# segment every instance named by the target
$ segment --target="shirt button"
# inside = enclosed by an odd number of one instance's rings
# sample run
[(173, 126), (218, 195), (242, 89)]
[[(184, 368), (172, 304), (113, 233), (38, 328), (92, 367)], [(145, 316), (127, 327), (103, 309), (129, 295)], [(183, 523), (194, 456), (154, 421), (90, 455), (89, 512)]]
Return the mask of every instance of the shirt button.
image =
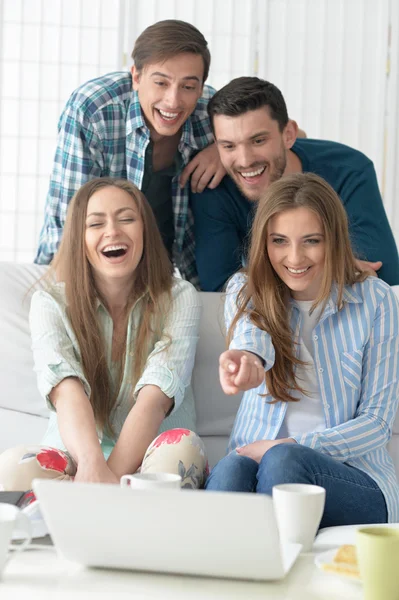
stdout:
[(319, 370), (318, 368), (319, 373), (323, 373), (324, 371), (324, 369), (320, 367)]
[(314, 335), (313, 337), (314, 341), (317, 341), (318, 339), (318, 335)]

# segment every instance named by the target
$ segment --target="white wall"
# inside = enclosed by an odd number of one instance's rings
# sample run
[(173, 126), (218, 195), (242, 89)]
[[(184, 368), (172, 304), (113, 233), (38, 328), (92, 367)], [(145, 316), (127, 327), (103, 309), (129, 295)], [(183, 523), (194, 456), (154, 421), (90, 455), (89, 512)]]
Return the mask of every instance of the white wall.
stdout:
[[(137, 35), (149, 24), (165, 18), (177, 18), (191, 22), (203, 32), (210, 45), (212, 60), (209, 82), (218, 89), (233, 77), (245, 74), (258, 74), (279, 86), (285, 96), (290, 114), (310, 136), (344, 142), (363, 151), (374, 160), (388, 215), (399, 241), (399, 210), (395, 209), (395, 198), (399, 190), (399, 178), (396, 174), (397, 152), (399, 148), (398, 77), (399, 4), (396, 0), (70, 0), (0, 0), (0, 260), (32, 260), (36, 249), (55, 145), (57, 119), (67, 98), (77, 85), (100, 74), (131, 66), (130, 54)], [(391, 72), (387, 73), (387, 56), (391, 53)], [(391, 46), (387, 35), (392, 27)]]
[(386, 70), (390, 0), (294, 0), (269, 0), (261, 3), (259, 75), (273, 82), (281, 89), (286, 100), (290, 116), (299, 122), (310, 137), (339, 141), (363, 151), (374, 161), (379, 179), (382, 183), (383, 163), (384, 111), (385, 105)]
[(388, 217), (399, 247), (399, 171), (397, 167), (399, 158), (399, 0), (258, 0), (259, 40), (259, 75), (275, 83), (282, 91), (286, 100), (290, 116), (298, 121), (310, 137), (340, 141), (360, 150), (373, 160)]
[(392, 226), (396, 241), (399, 247), (399, 208), (398, 204), (399, 192), (399, 171), (398, 167), (399, 161), (399, 80), (399, 3), (395, 0), (391, 0), (390, 9), (389, 51), (387, 65), (387, 78), (384, 135), (384, 154), (386, 169), (385, 167), (383, 186), (385, 207)]
[(72, 91), (81, 83), (100, 74), (119, 69), (121, 59), (120, 21), (124, 3), (117, 0), (0, 0), (0, 260), (33, 260), (43, 219), (43, 209), (54, 152), (58, 118), (64, 104)]

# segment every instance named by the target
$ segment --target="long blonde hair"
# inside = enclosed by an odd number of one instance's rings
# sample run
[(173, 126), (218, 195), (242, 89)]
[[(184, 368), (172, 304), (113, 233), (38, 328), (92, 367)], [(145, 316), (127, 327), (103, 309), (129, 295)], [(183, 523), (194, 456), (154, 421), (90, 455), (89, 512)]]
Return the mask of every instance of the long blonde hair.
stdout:
[[(91, 387), (90, 401), (93, 409), (97, 425), (113, 434), (109, 417), (117, 396), (112, 397), (104, 341), (97, 318), (97, 303), (99, 299), (106, 304), (96, 287), (91, 266), (86, 255), (85, 237), (87, 208), (90, 197), (99, 190), (106, 187), (116, 187), (128, 193), (135, 203), (143, 224), (143, 255), (134, 273), (134, 281), (126, 309), (126, 327), (131, 307), (139, 299), (142, 304), (141, 319), (135, 342), (135, 359), (133, 363), (132, 384), (133, 388), (142, 373), (154, 336), (161, 330), (162, 320), (170, 302), (173, 277), (173, 268), (161, 238), (152, 210), (144, 196), (137, 187), (127, 180), (108, 178), (95, 178), (86, 183), (76, 192), (69, 206), (61, 243), (45, 278), (49, 286), (56, 280), (64, 282), (68, 316), (79, 345), (84, 374)], [(120, 359), (122, 363), (128, 349), (124, 347), (123, 355)]]
[(297, 401), (291, 392), (295, 390), (305, 393), (295, 379), (295, 366), (304, 363), (296, 358), (289, 318), (288, 300), (290, 295), (290, 290), (273, 269), (267, 251), (267, 241), (268, 225), (272, 217), (287, 210), (303, 207), (313, 211), (319, 218), (323, 228), (326, 248), (323, 276), (319, 292), (312, 306), (312, 310), (319, 305), (326, 306), (334, 285), (338, 308), (342, 309), (344, 286), (366, 279), (367, 274), (358, 272), (350, 242), (346, 212), (338, 196), (329, 184), (317, 175), (308, 173), (299, 173), (286, 176), (271, 184), (259, 201), (252, 228), (248, 265), (246, 269), (247, 279), (239, 292), (237, 299), (237, 312), (227, 333), (227, 342), (231, 341), (237, 321), (244, 315), (248, 315), (253, 325), (270, 334), (275, 352), (275, 361), (273, 367), (265, 373), (266, 386), (274, 401)]

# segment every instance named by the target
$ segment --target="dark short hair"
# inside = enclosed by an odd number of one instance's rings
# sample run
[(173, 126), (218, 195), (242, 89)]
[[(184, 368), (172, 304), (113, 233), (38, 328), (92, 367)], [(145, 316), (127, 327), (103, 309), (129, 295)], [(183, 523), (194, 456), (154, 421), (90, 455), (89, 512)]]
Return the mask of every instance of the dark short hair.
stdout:
[(201, 32), (191, 24), (180, 20), (174, 20), (170, 19), (158, 22), (146, 28), (137, 39), (133, 48), (132, 57), (135, 67), (140, 71), (146, 66), (158, 62), (162, 62), (182, 53), (190, 53), (202, 56), (204, 67), (203, 83), (207, 79), (209, 71), (211, 59), (207, 41)]
[(263, 107), (267, 107), (271, 118), (278, 122), (280, 132), (284, 129), (287, 124), (289, 119), (286, 104), (282, 94), (276, 86), (269, 82), (257, 77), (239, 77), (234, 79), (218, 91), (208, 103), (208, 113), (213, 127), (214, 115), (222, 115), (234, 117)]

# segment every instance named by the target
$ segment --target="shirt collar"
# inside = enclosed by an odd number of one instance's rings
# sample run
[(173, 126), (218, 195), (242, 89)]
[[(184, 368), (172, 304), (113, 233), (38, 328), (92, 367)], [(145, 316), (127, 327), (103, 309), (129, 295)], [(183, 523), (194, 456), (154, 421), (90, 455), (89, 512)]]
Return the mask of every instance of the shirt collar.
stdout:
[[(358, 293), (353, 285), (348, 285), (343, 288), (343, 292), (342, 299), (343, 303), (362, 303), (363, 301), (362, 297)], [(333, 284), (331, 294), (327, 306), (330, 305), (334, 312), (338, 311), (338, 288), (336, 284)]]
[[(336, 284), (333, 284), (330, 296), (327, 302), (324, 310), (322, 316), (323, 318), (335, 313), (339, 311), (338, 302), (338, 289)], [(342, 298), (343, 303), (363, 303), (363, 299), (361, 295), (356, 291), (355, 286), (352, 285), (344, 286)], [(294, 299), (291, 298), (290, 301), (291, 306), (297, 310), (299, 310), (297, 306), (295, 306)]]
[[(96, 296), (95, 299), (95, 308), (97, 313), (100, 309), (103, 310), (109, 317), (110, 315), (107, 309), (102, 302), (98, 296)], [(145, 292), (139, 296), (134, 303), (131, 309), (131, 313), (130, 314), (134, 311), (133, 310), (143, 298), (145, 296), (146, 292)]]
[(195, 138), (193, 128), (191, 116), (183, 124), (181, 140), (179, 145), (184, 145), (189, 147), (195, 150), (199, 149), (198, 145)]
[(129, 108), (129, 117), (126, 124), (126, 131), (128, 135), (139, 128), (145, 128), (149, 137), (149, 130), (145, 122), (141, 107), (139, 100), (137, 91), (133, 90), (132, 89), (132, 93)]

